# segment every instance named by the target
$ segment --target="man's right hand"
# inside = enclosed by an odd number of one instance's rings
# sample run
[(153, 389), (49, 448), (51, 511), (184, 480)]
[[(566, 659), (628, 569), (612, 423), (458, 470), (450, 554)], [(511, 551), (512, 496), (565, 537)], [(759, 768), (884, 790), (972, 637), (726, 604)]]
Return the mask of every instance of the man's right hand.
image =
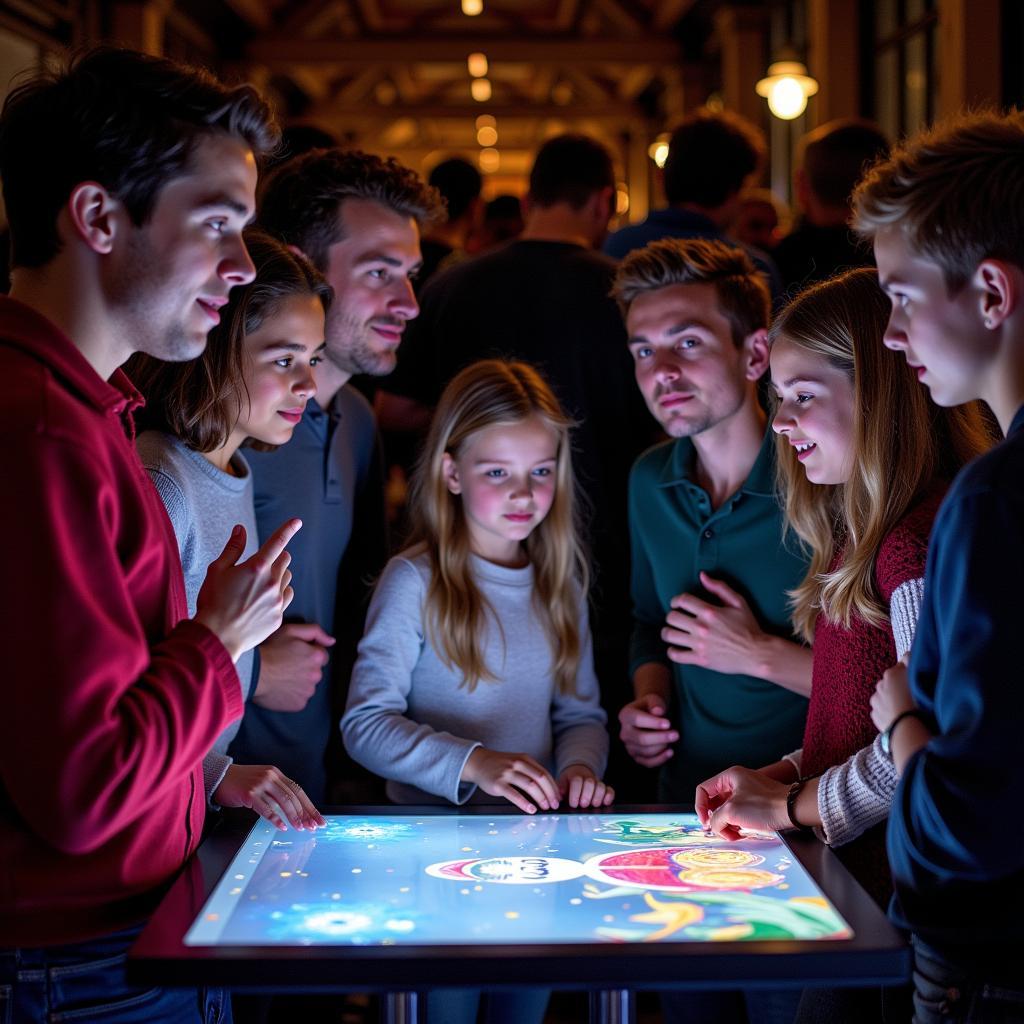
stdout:
[(647, 767), (658, 767), (673, 756), (672, 744), (679, 740), (679, 733), (672, 729), (670, 720), (666, 717), (665, 699), (654, 694), (647, 694), (636, 699), (622, 708), (619, 713), (620, 737), (628, 752), (639, 765)]
[(197, 599), (196, 621), (206, 626), (219, 638), (234, 661), (264, 640), (281, 625), (283, 614), (294, 596), (290, 583), (291, 574), (287, 567), (291, 557), (284, 548), (302, 525), (297, 518), (283, 524), (254, 555), (242, 563), (238, 561), (245, 549), (246, 533), (241, 524), (235, 527), (221, 555), (211, 563)]
[(293, 712), (301, 711), (309, 701), (322, 677), (324, 667), (329, 659), (328, 648), (336, 643), (317, 623), (285, 623), (259, 647), (260, 663), (259, 674), (252, 699), (255, 704), (272, 711)]

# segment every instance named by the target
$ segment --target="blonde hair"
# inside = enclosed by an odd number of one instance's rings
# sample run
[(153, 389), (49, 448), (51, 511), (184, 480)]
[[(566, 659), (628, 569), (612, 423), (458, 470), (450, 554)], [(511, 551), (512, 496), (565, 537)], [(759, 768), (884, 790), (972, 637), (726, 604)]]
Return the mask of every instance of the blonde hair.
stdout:
[(968, 282), (981, 260), (999, 257), (1024, 268), (1024, 113), (1013, 109), (1004, 115), (990, 109), (959, 114), (895, 146), (889, 159), (876, 162), (858, 185), (853, 196), (853, 225), (864, 237), (873, 238), (882, 227), (900, 226), (912, 248), (941, 267), (948, 292), (955, 295)]
[(413, 478), (411, 497), (412, 541), (428, 553), (431, 569), (425, 613), (428, 637), (445, 663), (463, 673), (470, 693), (481, 679), (496, 679), (485, 663), (480, 638), (488, 615), (502, 628), (470, 571), (470, 542), (461, 497), (449, 493), (442, 465), (445, 453), (456, 459), (479, 432), (496, 426), (516, 424), (535, 416), (541, 419), (557, 437), (554, 498), (549, 512), (523, 543), (534, 572), (533, 601), (551, 648), (558, 691), (572, 694), (583, 648), (579, 624), (579, 601), (585, 598), (588, 582), (587, 562), (577, 536), (569, 431), (571, 424), (548, 385), (532, 367), (519, 361), (485, 360), (463, 369), (444, 389)]
[[(873, 269), (858, 269), (806, 289), (780, 313), (769, 333), (773, 345), (781, 339), (822, 357), (851, 378), (854, 394), (854, 462), (850, 480), (838, 485), (811, 484), (786, 437), (777, 437), (777, 476), (788, 525), (810, 549), (811, 559), (806, 578), (790, 593), (794, 627), (805, 640), (812, 641), (817, 615), (849, 628), (855, 615), (876, 626), (888, 623), (888, 613), (875, 585), (875, 563), (882, 541), (936, 480), (950, 480), (962, 465), (991, 446), (993, 437), (977, 404), (945, 410), (933, 404), (904, 358), (881, 344), (890, 308)], [(837, 551), (845, 552), (840, 567), (831, 569)]]

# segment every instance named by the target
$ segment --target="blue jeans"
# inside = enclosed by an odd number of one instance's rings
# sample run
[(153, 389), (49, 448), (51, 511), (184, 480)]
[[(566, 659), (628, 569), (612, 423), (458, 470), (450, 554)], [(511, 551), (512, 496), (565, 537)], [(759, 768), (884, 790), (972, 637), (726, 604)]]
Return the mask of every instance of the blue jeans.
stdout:
[(77, 1022), (103, 1024), (231, 1024), (230, 996), (226, 989), (201, 989), (139, 988), (125, 983), (125, 956), (141, 930), (141, 926), (90, 941), (57, 947), (0, 950), (0, 1024)]
[(1024, 988), (1017, 984), (1013, 988), (989, 983), (978, 971), (960, 965), (914, 937), (913, 983), (914, 1024), (1024, 1024)]

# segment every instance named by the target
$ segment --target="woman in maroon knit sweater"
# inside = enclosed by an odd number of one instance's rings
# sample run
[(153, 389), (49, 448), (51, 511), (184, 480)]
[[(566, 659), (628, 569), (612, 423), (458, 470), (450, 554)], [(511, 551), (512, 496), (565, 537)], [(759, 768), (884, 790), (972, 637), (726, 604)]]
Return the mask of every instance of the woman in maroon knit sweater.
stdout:
[(740, 827), (774, 828), (814, 827), (872, 896), (885, 907), (891, 890), (884, 840), (884, 822), (897, 780), (890, 758), (882, 751), (870, 715), (870, 697), (881, 674), (909, 651), (921, 598), (929, 531), (944, 491), (960, 466), (990, 445), (989, 433), (978, 408), (941, 409), (931, 403), (913, 368), (881, 344), (890, 309), (874, 270), (855, 270), (807, 290), (782, 311), (772, 327), (771, 375), (777, 399), (773, 427), (778, 434), (778, 474), (789, 526), (806, 543), (812, 557), (806, 578), (792, 594), (793, 620), (798, 632), (813, 645), (812, 687), (803, 748), (758, 771), (733, 767), (698, 787), (696, 803), (701, 819), (722, 836), (735, 838)]

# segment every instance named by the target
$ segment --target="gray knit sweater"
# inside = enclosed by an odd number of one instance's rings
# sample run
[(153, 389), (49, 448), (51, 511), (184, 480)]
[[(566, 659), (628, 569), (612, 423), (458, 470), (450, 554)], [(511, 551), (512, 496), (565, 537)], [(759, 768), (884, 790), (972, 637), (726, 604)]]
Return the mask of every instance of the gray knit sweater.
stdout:
[[(246, 528), (246, 547), (242, 558), (247, 558), (257, 550), (258, 544), (253, 501), (252, 479), (248, 464), (239, 452), (232, 457), (232, 467), (237, 475), (222, 472), (200, 453), (188, 447), (175, 436), (157, 431), (145, 431), (137, 438), (136, 445), (142, 462), (153, 481), (167, 511), (177, 539), (182, 564), (189, 615), (195, 615), (197, 597), (210, 563), (220, 555), (236, 522)], [(233, 760), (225, 751), (239, 729), (240, 720), (227, 727), (203, 762), (205, 792), (209, 800)], [(241, 656), (236, 664), (244, 701), (252, 684), (253, 655), (251, 651)]]
[(499, 800), (459, 780), (464, 764), (475, 747), (530, 754), (556, 776), (571, 763), (586, 764), (599, 778), (604, 770), (608, 748), (606, 717), (599, 704), (585, 604), (581, 602), (580, 621), (584, 647), (574, 695), (559, 695), (553, 675), (549, 643), (533, 604), (533, 568), (509, 569), (472, 556), (476, 583), (491, 604), (501, 628), (491, 619), (482, 642), (487, 664), (497, 678), (480, 680), (472, 693), (462, 684), (462, 675), (445, 664), (424, 633), (424, 603), (430, 575), (427, 555), (408, 551), (390, 560), (376, 588), (352, 677), (341, 729), (345, 745), (352, 758), (387, 780), (387, 796), (397, 803), (494, 802)]

